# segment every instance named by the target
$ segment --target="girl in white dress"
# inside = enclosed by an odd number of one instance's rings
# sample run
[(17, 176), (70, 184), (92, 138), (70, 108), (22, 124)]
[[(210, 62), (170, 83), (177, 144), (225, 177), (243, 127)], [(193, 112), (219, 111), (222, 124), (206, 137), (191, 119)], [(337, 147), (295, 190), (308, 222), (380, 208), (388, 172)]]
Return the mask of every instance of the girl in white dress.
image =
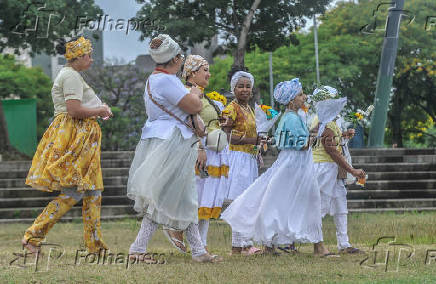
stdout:
[(276, 144), (281, 151), (276, 162), (235, 200), (222, 214), (222, 218), (231, 225), (232, 229), (252, 239), (265, 245), (265, 253), (276, 254), (274, 246), (296, 242), (309, 242), (314, 243), (314, 255), (327, 256), (331, 255), (323, 244), (320, 192), (317, 184), (310, 146), (308, 128), (297, 113), (306, 100), (306, 95), (303, 93), (301, 83), (296, 79), (279, 83), (274, 90), (274, 97), (278, 102), (287, 106), (287, 110), (281, 119), (275, 134)]

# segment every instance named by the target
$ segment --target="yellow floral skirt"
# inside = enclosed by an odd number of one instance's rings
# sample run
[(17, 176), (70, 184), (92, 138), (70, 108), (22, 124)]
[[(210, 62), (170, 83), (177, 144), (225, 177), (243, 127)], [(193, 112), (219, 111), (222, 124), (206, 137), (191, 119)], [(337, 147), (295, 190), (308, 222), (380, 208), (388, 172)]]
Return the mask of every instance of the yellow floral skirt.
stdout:
[(94, 190), (103, 190), (103, 183), (100, 160), (101, 130), (96, 120), (92, 118), (82, 119), (76, 119), (67, 114), (58, 114), (44, 134), (38, 146), (35, 154), (26, 180), (26, 184), (36, 189), (44, 191), (50, 192), (64, 188), (75, 188), (79, 191)]

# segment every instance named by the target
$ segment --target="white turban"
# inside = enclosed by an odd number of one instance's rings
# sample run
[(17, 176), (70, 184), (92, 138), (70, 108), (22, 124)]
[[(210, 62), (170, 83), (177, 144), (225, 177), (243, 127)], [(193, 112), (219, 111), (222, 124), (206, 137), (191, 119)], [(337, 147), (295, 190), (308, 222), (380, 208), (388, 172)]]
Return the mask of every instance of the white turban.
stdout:
[(336, 99), (340, 98), (340, 96), (337, 90), (337, 89), (334, 88), (329, 86), (321, 86), (323, 87), (316, 88), (313, 92), (313, 94), (309, 96), (309, 101), (316, 102), (317, 102), (329, 99)]
[(317, 136), (320, 137), (324, 131), (326, 126), (329, 122), (334, 120), (342, 110), (346, 104), (347, 103), (347, 99), (348, 98), (344, 97), (343, 98), (335, 99), (328, 99), (317, 102), (315, 104), (316, 113), (317, 113), (320, 124)]
[(169, 61), (182, 51), (178, 43), (175, 42), (169, 35), (165, 34), (159, 34), (156, 38), (161, 40), (163, 42), (162, 43), (159, 47), (154, 49), (150, 47), (149, 50), (151, 56), (154, 61), (158, 64), (160, 64), (165, 63)]
[(247, 72), (242, 71), (238, 71), (232, 76), (231, 81), (231, 91), (234, 95), (234, 90), (240, 78), (245, 77), (249, 79), (251, 83), (251, 87), (253, 88), (254, 84), (254, 79), (253, 75)]

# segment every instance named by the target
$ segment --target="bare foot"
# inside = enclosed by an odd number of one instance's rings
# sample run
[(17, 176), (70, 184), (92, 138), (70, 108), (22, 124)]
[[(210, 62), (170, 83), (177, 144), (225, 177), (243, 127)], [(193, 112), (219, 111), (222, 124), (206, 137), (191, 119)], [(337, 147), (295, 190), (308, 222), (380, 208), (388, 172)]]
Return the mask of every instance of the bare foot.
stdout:
[(22, 246), (27, 249), (27, 250), (33, 254), (39, 254), (41, 250), (40, 247), (33, 245), (27, 241), (23, 239), (21, 242)]

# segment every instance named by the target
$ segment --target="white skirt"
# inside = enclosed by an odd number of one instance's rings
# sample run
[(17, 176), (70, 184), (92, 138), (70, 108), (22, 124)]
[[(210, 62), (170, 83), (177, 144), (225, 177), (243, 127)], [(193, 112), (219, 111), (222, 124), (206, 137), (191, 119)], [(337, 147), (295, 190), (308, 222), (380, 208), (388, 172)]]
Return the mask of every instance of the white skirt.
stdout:
[(289, 244), (295, 241), (316, 243), (323, 240), (320, 202), (320, 194), (314, 170), (311, 150), (304, 151), (282, 150), (275, 163), (250, 186), (244, 193), (231, 203), (229, 207), (222, 213), (222, 218), (231, 225), (233, 231), (239, 232), (256, 241), (269, 246), (274, 245)]
[(347, 193), (345, 185), (343, 179), (337, 179), (338, 171), (338, 165), (333, 162), (323, 162), (321, 163), (315, 163), (315, 168), (317, 176), (318, 184), (320, 188), (321, 198), (321, 213), (323, 218), (327, 214), (333, 216), (339, 214), (348, 214), (347, 205), (347, 199), (346, 197)]
[(237, 151), (233, 151), (229, 150), (229, 168), (228, 187), (228, 191), (225, 199), (230, 200), (234, 200), (244, 192), (254, 181), (258, 176), (258, 166), (257, 161), (255, 156), (244, 152)]
[(228, 187), (228, 175), (229, 169), (228, 154), (228, 150), (226, 149), (219, 152), (210, 150), (206, 150), (207, 160), (206, 164), (209, 175), (209, 178), (200, 178), (197, 174), (196, 181), (198, 193), (198, 204), (199, 202), (198, 215), (199, 219), (203, 219), (207, 220), (211, 218), (218, 219), (221, 212), (222, 206)]
[(134, 158), (129, 172), (129, 176), (127, 188), (127, 197), (135, 201), (134, 208), (137, 212), (145, 215), (156, 223), (161, 224), (176, 229), (185, 230), (190, 223), (198, 223), (198, 217), (197, 213), (198, 207), (198, 199), (195, 181), (195, 172), (194, 168), (197, 157), (197, 150), (196, 137), (194, 136), (188, 139), (184, 139), (179, 129), (175, 128), (172, 136), (168, 139), (151, 138), (142, 140), (137, 145)]

